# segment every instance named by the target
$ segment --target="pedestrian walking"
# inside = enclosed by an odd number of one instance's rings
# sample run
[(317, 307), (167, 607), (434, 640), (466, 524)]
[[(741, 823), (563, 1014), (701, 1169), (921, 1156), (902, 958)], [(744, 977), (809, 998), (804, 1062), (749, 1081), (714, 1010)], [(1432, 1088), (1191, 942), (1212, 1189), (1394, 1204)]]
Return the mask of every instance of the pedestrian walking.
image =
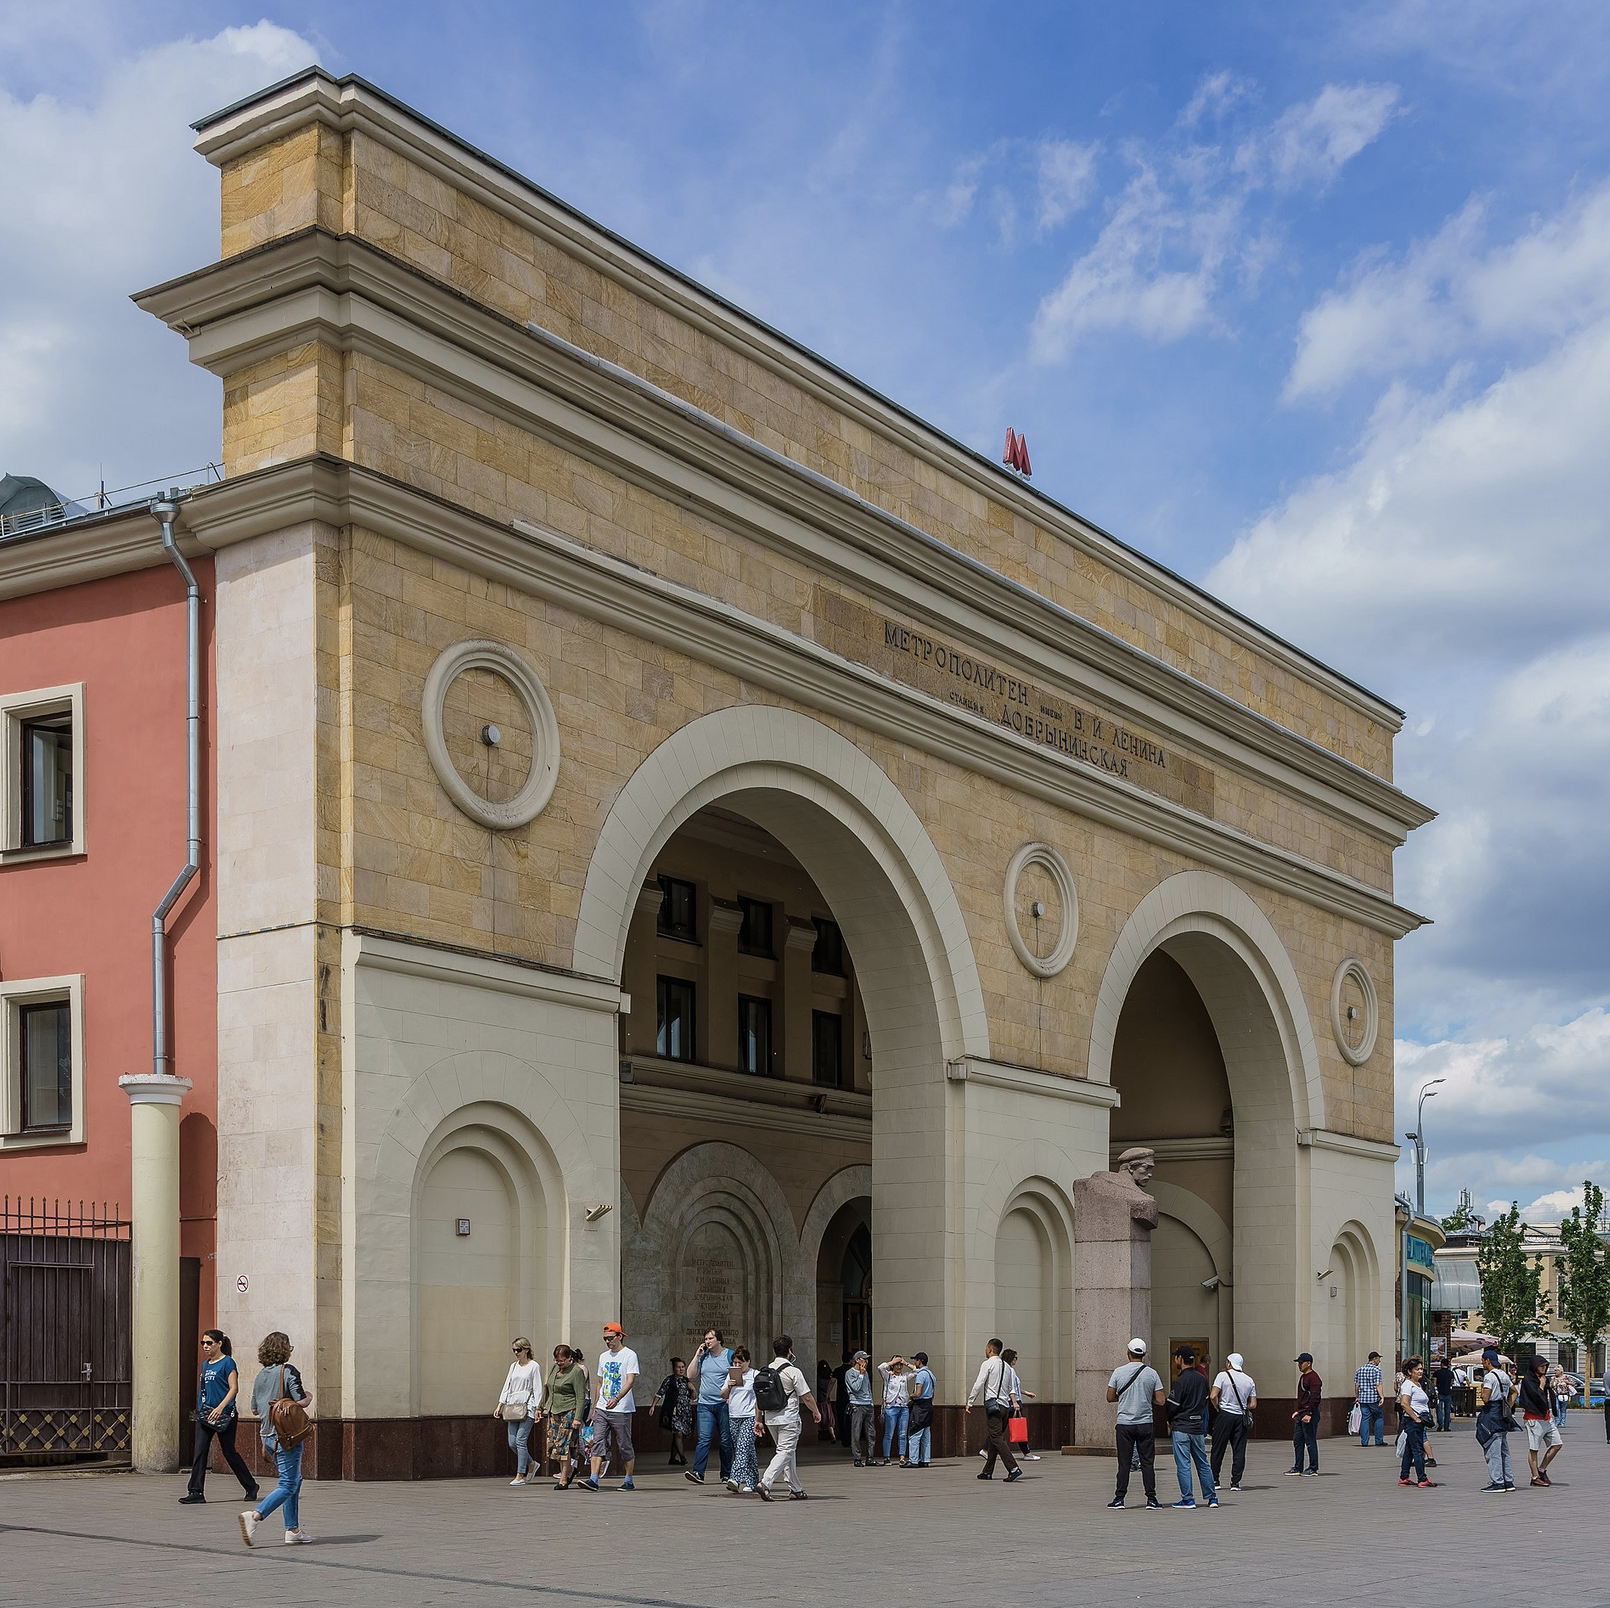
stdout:
[(580, 1465), (580, 1442), (588, 1401), (587, 1375), (578, 1355), (569, 1345), (555, 1346), (552, 1364), (546, 1378), (540, 1408), (547, 1430), (547, 1454), (552, 1466), (555, 1490), (567, 1490), (573, 1482)]
[(604, 1326), (604, 1349), (599, 1358), (595, 1401), (592, 1416), (594, 1432), (590, 1475), (582, 1482), (583, 1488), (596, 1493), (612, 1442), (623, 1468), (622, 1490), (634, 1490), (635, 1449), (632, 1438), (632, 1423), (635, 1410), (634, 1385), (640, 1369), (637, 1354), (625, 1346), (625, 1331), (619, 1323), (612, 1322)]
[(883, 1428), (881, 1465), (886, 1466), (891, 1461), (891, 1451), (897, 1448), (902, 1467), (908, 1465), (907, 1442), (909, 1410), (909, 1380), (905, 1358), (896, 1355), (889, 1362), (878, 1365), (882, 1381)]
[(833, 1441), (836, 1437), (836, 1430), (833, 1401), (833, 1372), (825, 1357), (818, 1359), (815, 1398), (822, 1411), (822, 1420), (818, 1427), (818, 1440)]
[(869, 1355), (862, 1349), (854, 1354), (844, 1380), (850, 1406), (852, 1455), (854, 1467), (875, 1466), (875, 1449), (874, 1412)]
[(1021, 1444), (1020, 1461), (1040, 1461), (1040, 1456), (1031, 1451), (1028, 1437), (1026, 1412), (1023, 1405), (1026, 1401), (1038, 1399), (1035, 1393), (1024, 1388), (1016, 1367), (1018, 1352), (1012, 1348), (1005, 1348), (1002, 1354), (1011, 1371), (1010, 1379), (1014, 1413), (1025, 1424), (1022, 1442), (1013, 1442), (1014, 1450)]
[(1556, 1420), (1555, 1396), (1549, 1378), (1549, 1365), (1546, 1358), (1535, 1356), (1529, 1360), (1520, 1384), (1518, 1401), (1527, 1437), (1532, 1486), (1549, 1487), (1552, 1483), (1546, 1472), (1563, 1445), (1563, 1436)]
[(243, 1511), (238, 1516), (244, 1543), (251, 1548), (259, 1524), (277, 1509), (283, 1509), (285, 1544), (309, 1544), (313, 1539), (300, 1524), (299, 1502), (305, 1438), (311, 1427), (312, 1395), (306, 1390), (298, 1369), (289, 1363), (293, 1348), (287, 1335), (277, 1330), (265, 1336), (258, 1348), (259, 1369), (252, 1388), (252, 1409), (258, 1420), (263, 1448), (274, 1458), (279, 1480), (274, 1490), (254, 1508)]
[(982, 1399), (986, 1418), (986, 1453), (985, 1466), (976, 1477), (981, 1480), (992, 1480), (997, 1458), (1007, 1467), (1005, 1483), (1012, 1483), (1021, 1478), (1022, 1472), (1010, 1446), (1008, 1426), (1011, 1409), (1011, 1370), (1002, 1355), (1004, 1347), (1000, 1338), (991, 1338), (986, 1344), (984, 1358), (977, 1377), (964, 1405), (964, 1416), (970, 1413), (975, 1403)]
[(1456, 1372), (1444, 1358), (1433, 1371), (1436, 1394), (1434, 1405), (1436, 1427), (1439, 1432), (1450, 1432), (1453, 1407), (1453, 1394), (1456, 1383)]
[(1373, 1424), (1376, 1446), (1384, 1446), (1385, 1412), (1381, 1389), (1383, 1377), (1380, 1352), (1370, 1351), (1367, 1362), (1355, 1371), (1355, 1398), (1360, 1411), (1359, 1431), (1361, 1447), (1368, 1446)]
[(1216, 1412), (1212, 1427), (1210, 1467), (1215, 1487), (1220, 1486), (1222, 1466), (1227, 1448), (1231, 1455), (1231, 1477), (1229, 1490), (1240, 1493), (1251, 1423), (1251, 1412), (1256, 1403), (1256, 1386), (1251, 1376), (1245, 1372), (1242, 1355), (1232, 1351), (1227, 1358), (1228, 1366), (1215, 1377), (1210, 1392), (1210, 1401)]
[(756, 1422), (756, 1405), (754, 1385), (756, 1374), (749, 1349), (743, 1345), (733, 1349), (733, 1360), (721, 1390), (728, 1410), (733, 1449), (731, 1469), (725, 1483), (729, 1491), (741, 1494), (754, 1494), (759, 1480), (757, 1439), (761, 1432)]
[(911, 1375), (908, 1438), (909, 1467), (928, 1468), (931, 1460), (933, 1405), (937, 1382), (925, 1352), (919, 1351), (912, 1356), (917, 1368)]
[(756, 1400), (775, 1441), (776, 1453), (756, 1488), (763, 1501), (771, 1501), (773, 1484), (779, 1477), (786, 1478), (792, 1500), (803, 1500), (807, 1496), (798, 1479), (797, 1448), (802, 1426), (801, 1408), (808, 1410), (819, 1425), (822, 1416), (803, 1373), (793, 1364), (792, 1339), (787, 1334), (776, 1337), (773, 1343), (774, 1357), (766, 1370), (758, 1370), (755, 1385)]
[(1143, 1339), (1135, 1338), (1128, 1345), (1128, 1360), (1113, 1371), (1106, 1389), (1106, 1400), (1117, 1404), (1115, 1433), (1118, 1468), (1115, 1497), (1107, 1506), (1121, 1509), (1125, 1504), (1133, 1465), (1137, 1459), (1148, 1508), (1162, 1508), (1156, 1494), (1154, 1462), (1154, 1407), (1162, 1405), (1165, 1400), (1162, 1379), (1146, 1360), (1147, 1345)]
[(697, 1390), (698, 1439), (692, 1468), (685, 1471), (685, 1479), (703, 1485), (712, 1442), (718, 1446), (719, 1478), (725, 1483), (730, 1474), (733, 1451), (733, 1439), (728, 1408), (721, 1391), (732, 1364), (733, 1352), (725, 1344), (720, 1330), (711, 1327), (688, 1365), (688, 1378)]
[(660, 1427), (670, 1433), (671, 1446), (668, 1466), (686, 1465), (686, 1437), (691, 1433), (694, 1421), (694, 1397), (685, 1359), (673, 1357), (670, 1363), (670, 1372), (662, 1381), (651, 1402), (651, 1410), (658, 1411)]
[(205, 1504), (204, 1488), (213, 1439), (218, 1441), (227, 1464), (240, 1482), (247, 1500), (255, 1503), (260, 1497), (260, 1487), (234, 1444), (238, 1422), (239, 1376), (230, 1340), (221, 1330), (209, 1329), (201, 1335), (202, 1365), (198, 1386), (192, 1466), (186, 1495), (179, 1499), (181, 1505)]
[(1178, 1349), (1174, 1355), (1180, 1366), (1164, 1404), (1164, 1412), (1170, 1423), (1172, 1447), (1181, 1499), (1173, 1505), (1178, 1508), (1193, 1508), (1197, 1505), (1193, 1490), (1193, 1467), (1206, 1504), (1209, 1508), (1219, 1506), (1214, 1478), (1209, 1464), (1203, 1425), (1210, 1386), (1195, 1365), (1194, 1349), (1187, 1346)]
[(1562, 1365), (1555, 1363), (1550, 1371), (1550, 1386), (1555, 1399), (1556, 1422), (1562, 1431), (1565, 1425), (1572, 1394), (1571, 1382)]
[(530, 1457), (529, 1444), (539, 1402), (543, 1392), (542, 1366), (533, 1359), (531, 1344), (525, 1337), (519, 1337), (512, 1344), (513, 1358), (493, 1416), (506, 1424), (509, 1447), (516, 1452), (517, 1470), (511, 1486), (521, 1486), (535, 1482), (540, 1470)]
[(1433, 1488), (1435, 1483), (1427, 1477), (1425, 1451), (1426, 1435), (1431, 1413), (1430, 1398), (1424, 1387), (1425, 1366), (1421, 1358), (1411, 1357), (1404, 1364), (1398, 1399), (1401, 1432), (1404, 1444), (1401, 1458), (1399, 1484), (1405, 1486), (1415, 1485), (1423, 1489)]
[(1482, 1489), (1486, 1492), (1505, 1493), (1515, 1490), (1508, 1438), (1509, 1431), (1516, 1427), (1512, 1411), (1517, 1390), (1496, 1348), (1487, 1348), (1483, 1354), (1486, 1369), (1478, 1390), (1480, 1409), (1477, 1416), (1476, 1435), (1485, 1455), (1490, 1482)]
[[(1313, 1364), (1312, 1353), (1302, 1352), (1296, 1360), (1299, 1370), (1297, 1409), (1293, 1414), (1294, 1466), (1287, 1471), (1288, 1475), (1318, 1475), (1317, 1431), (1322, 1397), (1322, 1381)], [(1304, 1469), (1305, 1451), (1309, 1465)]]

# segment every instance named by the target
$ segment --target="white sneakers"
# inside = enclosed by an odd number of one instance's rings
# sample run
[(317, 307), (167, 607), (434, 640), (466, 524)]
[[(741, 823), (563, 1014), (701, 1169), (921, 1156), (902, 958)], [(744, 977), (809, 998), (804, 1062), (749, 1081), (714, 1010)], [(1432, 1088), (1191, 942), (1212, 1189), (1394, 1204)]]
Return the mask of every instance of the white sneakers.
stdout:
[[(238, 1517), (244, 1544), (249, 1548), (254, 1546), (255, 1533), (261, 1521), (255, 1509), (240, 1512)], [(284, 1541), (286, 1545), (312, 1544), (314, 1538), (302, 1529), (289, 1530), (285, 1532)]]
[(509, 1482), (511, 1487), (520, 1487), (527, 1483), (525, 1476), (518, 1476)]

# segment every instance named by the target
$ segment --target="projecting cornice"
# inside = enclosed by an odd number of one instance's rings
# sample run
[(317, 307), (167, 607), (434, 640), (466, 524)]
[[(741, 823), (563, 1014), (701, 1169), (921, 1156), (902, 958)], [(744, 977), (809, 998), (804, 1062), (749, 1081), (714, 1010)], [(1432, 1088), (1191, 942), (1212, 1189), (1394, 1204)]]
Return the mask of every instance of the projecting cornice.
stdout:
[(1205, 817), (1050, 749), (1032, 746), (996, 723), (879, 674), (779, 627), (551, 531), (521, 521), (513, 529), (347, 461), (320, 455), (257, 472), (194, 494), (180, 508), (185, 537), (207, 551), (309, 521), (364, 528), (648, 640), (722, 665), (753, 685), (936, 755), (1051, 804), (1072, 810), (1234, 876), (1268, 887), (1390, 936), (1401, 937), (1424, 920), (1369, 886)]
[(899, 612), (913, 611), (978, 654), (1042, 668), (1060, 685), (1251, 779), (1285, 790), (1378, 839), (1395, 845), (1435, 814), (1382, 779), (1215, 691), (690, 404), (546, 331), (520, 326), (357, 238), (311, 229), (140, 294), (136, 301), (189, 339), (193, 360), (224, 376), (292, 343), (315, 339), (395, 365), (684, 506), (809, 564), (812, 569)]
[(345, 135), (357, 130), (595, 271), (741, 354), (979, 494), (1008, 508), (1230, 638), (1324, 690), (1395, 732), (1401, 725), (1403, 712), (1033, 488), (820, 356), (584, 214), (516, 171), (357, 75), (334, 76), (315, 65), (197, 122), (195, 149), (219, 167), (299, 128), (319, 123)]

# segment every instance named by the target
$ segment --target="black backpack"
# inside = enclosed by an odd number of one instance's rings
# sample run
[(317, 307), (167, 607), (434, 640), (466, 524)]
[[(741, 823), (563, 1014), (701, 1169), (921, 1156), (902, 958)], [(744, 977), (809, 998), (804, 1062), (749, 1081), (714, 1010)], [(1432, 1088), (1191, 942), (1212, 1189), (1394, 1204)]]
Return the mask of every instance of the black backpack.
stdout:
[(757, 1408), (764, 1412), (780, 1413), (788, 1410), (789, 1394), (783, 1381), (781, 1371), (768, 1366), (755, 1371), (754, 1391)]

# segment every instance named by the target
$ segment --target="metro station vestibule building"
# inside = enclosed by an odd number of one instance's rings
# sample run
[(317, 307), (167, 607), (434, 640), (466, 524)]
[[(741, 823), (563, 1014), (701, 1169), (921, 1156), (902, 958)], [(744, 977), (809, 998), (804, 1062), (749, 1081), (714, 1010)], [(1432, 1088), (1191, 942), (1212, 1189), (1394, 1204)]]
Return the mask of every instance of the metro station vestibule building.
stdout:
[[(1392, 943), (1420, 921), (1393, 901), (1392, 850), (1431, 815), (1390, 781), (1400, 713), (364, 82), (311, 70), (201, 123), (197, 148), (222, 171), (222, 260), (136, 297), (223, 380), (225, 481), (181, 503), (181, 548), (210, 566), (212, 796), (207, 851), (217, 928), (217, 1320), (243, 1347), (271, 1327), (290, 1332), (320, 1394), (319, 1473), (375, 1476), (442, 1469), (432, 1422), (485, 1419), (515, 1332), (595, 1349), (600, 1324), (619, 1315), (654, 1378), (713, 1321), (756, 1345), (787, 1329), (807, 1370), (869, 1338), (876, 1354), (926, 1349), (954, 1409), (986, 1337), (1001, 1332), (1064, 1435), (1076, 1356), (1073, 1183), (1137, 1142), (1157, 1151), (1153, 1347), (1184, 1339), (1244, 1352), (1273, 1413), (1305, 1348), (1333, 1380), (1390, 1339), (1393, 1312)], [(40, 588), (164, 563), (148, 515), (83, 521)]]

